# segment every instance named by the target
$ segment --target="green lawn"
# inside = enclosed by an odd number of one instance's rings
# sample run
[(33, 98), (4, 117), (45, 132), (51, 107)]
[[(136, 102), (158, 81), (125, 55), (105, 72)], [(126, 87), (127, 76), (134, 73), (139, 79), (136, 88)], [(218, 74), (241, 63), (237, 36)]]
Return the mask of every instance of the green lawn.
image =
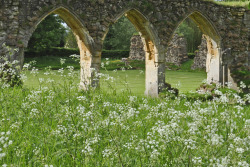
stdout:
[[(100, 72), (106, 75), (101, 79), (101, 88), (108, 90), (112, 90), (114, 89), (119, 91), (117, 92), (121, 92), (124, 90), (129, 89), (133, 94), (143, 95), (145, 90), (145, 71), (139, 70), (127, 70), (125, 71), (119, 70), (115, 72), (113, 71), (102, 71)], [(171, 83), (172, 87), (176, 87), (180, 89), (180, 92), (184, 92), (193, 91), (197, 88), (206, 77), (206, 72), (192, 72), (170, 71), (166, 71), (166, 82)], [(24, 83), (25, 87), (34, 88), (39, 86), (39, 78), (43, 78), (46, 80), (49, 78), (54, 80), (56, 84), (61, 84), (65, 81), (64, 77), (61, 77), (59, 71), (52, 71), (53, 77), (45, 75), (45, 70), (39, 70), (39, 74), (34, 75), (29, 71), (23, 73), (27, 75), (27, 79)], [(75, 76), (74, 82), (79, 82), (79, 71), (77, 70), (73, 72), (75, 72)], [(109, 79), (106, 78), (110, 75)]]
[[(110, 59), (102, 59), (102, 72), (105, 76), (101, 78), (100, 84), (102, 89), (109, 91), (115, 90), (118, 94), (119, 93), (125, 90), (129, 90), (134, 94), (140, 95), (144, 95), (145, 87), (145, 62), (143, 61), (130, 60), (129, 65), (125, 65), (125, 63), (120, 60)], [(49, 77), (45, 73), (45, 68), (49, 66), (53, 69), (51, 72), (50, 78), (54, 80), (56, 84), (62, 84), (66, 80), (67, 76), (63, 77), (59, 75), (61, 75), (57, 70), (61, 68), (65, 69), (69, 66), (73, 66), (75, 70), (74, 73), (75, 73), (74, 82), (79, 83), (80, 82), (79, 75), (79, 63), (71, 58), (63, 57), (65, 63), (61, 64), (61, 58), (54, 56), (42, 56), (44, 57), (28, 58), (25, 59), (25, 63), (36, 60), (34, 67), (39, 70), (39, 74), (35, 76), (29, 71), (23, 72), (28, 75), (28, 80), (25, 81), (24, 85), (30, 88), (39, 86), (39, 78), (44, 78), (46, 81)], [(189, 92), (190, 91), (195, 91), (206, 77), (206, 73), (201, 70), (190, 70), (194, 60), (189, 60), (179, 67), (169, 64), (167, 68), (172, 70), (166, 70), (166, 82), (179, 89), (181, 93)], [(64, 75), (68, 75), (66, 71)]]

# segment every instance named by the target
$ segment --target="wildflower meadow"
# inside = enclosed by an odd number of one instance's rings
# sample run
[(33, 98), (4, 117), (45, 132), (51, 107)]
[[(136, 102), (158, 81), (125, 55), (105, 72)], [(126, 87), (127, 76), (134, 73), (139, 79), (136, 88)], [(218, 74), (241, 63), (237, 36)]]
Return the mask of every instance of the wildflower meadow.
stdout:
[[(28, 71), (22, 72), (21, 78), (25, 82), (28, 72), (39, 82), (39, 86), (35, 88), (30, 88), (19, 86), (10, 87), (12, 85), (1, 82), (0, 87), (0, 165), (4, 167), (27, 166), (43, 166), (47, 167), (66, 166), (183, 166), (209, 166), (214, 167), (221, 166), (231, 166), (248, 167), (250, 163), (250, 94), (241, 94), (230, 89), (222, 90), (219, 84), (215, 89), (213, 99), (191, 99), (185, 94), (174, 95), (173, 92), (167, 92), (160, 98), (153, 98), (135, 95), (127, 89), (120, 93), (116, 92), (115, 88), (110, 87), (109, 91), (102, 89), (90, 89), (86, 91), (79, 90), (79, 83), (74, 81), (79, 80), (79, 72), (72, 67), (55, 71), (49, 68), (45, 71), (32, 68)], [(98, 74), (103, 80), (112, 83), (113, 78), (106, 74)], [(39, 78), (39, 73), (43, 73), (47, 78)], [(23, 70), (31, 68), (26, 63)], [(60, 76), (61, 80), (55, 80), (55, 76)], [(242, 83), (242, 87), (247, 86)]]
[[(250, 95), (246, 93), (243, 97), (229, 89), (225, 92), (216, 89), (216, 97), (211, 100), (190, 100), (184, 93), (177, 96), (170, 96), (168, 92), (163, 98), (152, 98), (134, 95), (127, 91), (117, 94), (113, 91), (105, 91), (101, 89), (90, 89), (86, 91), (80, 91), (78, 83), (73, 81), (79, 78), (79, 73), (69, 66), (67, 70), (63, 69), (57, 71), (49, 70), (41, 72), (46, 73), (47, 78), (36, 78), (40, 71), (33, 69), (29, 72), (40, 82), (38, 88), (12, 87), (8, 84), (0, 84), (0, 166), (130, 166), (238, 166), (247, 167), (250, 163), (250, 109), (249, 105)], [(60, 74), (61, 80), (56, 82), (53, 77)], [(109, 76), (101, 74), (106, 80), (110, 80)], [(24, 72), (21, 77), (25, 80)]]

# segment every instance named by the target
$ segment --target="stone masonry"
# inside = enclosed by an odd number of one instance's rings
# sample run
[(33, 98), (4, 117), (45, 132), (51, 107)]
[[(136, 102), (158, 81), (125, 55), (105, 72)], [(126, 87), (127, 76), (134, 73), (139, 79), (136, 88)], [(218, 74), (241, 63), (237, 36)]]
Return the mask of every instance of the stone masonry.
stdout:
[[(178, 66), (180, 66), (180, 65), (188, 60), (187, 49), (187, 43), (186, 39), (182, 36), (180, 36), (177, 34), (175, 34), (168, 47), (168, 50), (166, 54), (166, 62), (173, 63)], [(145, 56), (144, 45), (140, 36), (141, 35), (133, 35), (131, 39), (130, 54), (129, 59), (136, 60), (145, 60)], [(206, 63), (206, 60), (205, 61)]]
[(166, 62), (173, 63), (178, 66), (182, 66), (180, 65), (188, 60), (187, 47), (187, 43), (186, 39), (182, 36), (177, 35), (179, 34), (174, 34), (173, 38), (170, 43), (168, 47), (168, 49), (166, 55)]
[(141, 35), (134, 35), (134, 37), (133, 35), (131, 39), (130, 52), (129, 59), (136, 60), (145, 60), (145, 56), (144, 45), (140, 36)]
[[(223, 83), (232, 78), (237, 84), (241, 80), (246, 80), (250, 77), (246, 75), (239, 75), (240, 71), (249, 69), (248, 60), (249, 51), (250, 11), (240, 7), (221, 6), (209, 1), (197, 0), (96, 0), (5, 0), (0, 0), (0, 46), (4, 43), (13, 48), (18, 48), (19, 52), (10, 57), (11, 60), (19, 60), (22, 66), (24, 57), (23, 52), (29, 40), (37, 25), (47, 16), (52, 13), (58, 14), (71, 28), (77, 38), (81, 56), (81, 88), (86, 89), (90, 86), (98, 86), (99, 82), (95, 77), (100, 68), (103, 42), (111, 24), (117, 21), (120, 17), (124, 15), (131, 21), (142, 36), (145, 50), (146, 72), (146, 94), (152, 96), (158, 96), (158, 94), (165, 86), (165, 59), (166, 49), (169, 44), (174, 32), (182, 21), (188, 17), (194, 21), (200, 28), (203, 33), (211, 38), (211, 56), (216, 55), (214, 60), (220, 60), (217, 64), (219, 73), (218, 78), (219, 82)], [(4, 49), (0, 47), (0, 55), (4, 56)], [(224, 52), (229, 48), (231, 52)]]
[(207, 52), (208, 52), (207, 45), (207, 41), (204, 35), (203, 34), (202, 38), (200, 46), (199, 46), (197, 51), (195, 53), (194, 62), (191, 68), (194, 69), (204, 69), (206, 68)]

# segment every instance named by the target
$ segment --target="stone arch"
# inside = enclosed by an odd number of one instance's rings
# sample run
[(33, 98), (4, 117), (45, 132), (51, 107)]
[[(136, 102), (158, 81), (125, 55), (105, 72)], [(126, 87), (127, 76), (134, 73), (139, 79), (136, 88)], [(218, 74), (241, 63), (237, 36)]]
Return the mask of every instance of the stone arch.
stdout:
[(48, 15), (53, 14), (53, 13), (59, 15), (61, 19), (65, 21), (65, 22), (72, 30), (74, 34), (77, 41), (80, 52), (80, 60), (81, 72), (80, 76), (81, 78), (80, 87), (83, 89), (88, 89), (88, 87), (92, 84), (92, 74), (91, 70), (92, 60), (92, 55), (94, 51), (94, 42), (92, 38), (89, 34), (87, 29), (84, 27), (83, 22), (74, 12), (70, 11), (67, 7), (63, 6), (58, 6), (60, 7), (56, 7), (42, 15), (29, 30), (29, 34), (28, 38), (26, 42), (26, 47), (29, 40), (34, 31), (41, 21), (45, 19)]
[[(29, 39), (33, 30), (32, 27), (47, 15), (52, 12), (59, 12), (62, 16), (64, 10), (67, 14), (62, 17), (76, 22), (71, 25), (78, 25), (75, 30), (85, 46), (91, 54), (89, 61), (83, 61), (90, 67), (84, 70), (88, 73), (86, 78), (92, 77), (94, 73), (90, 73), (90, 68), (94, 68), (98, 72), (101, 61), (100, 57), (102, 48), (102, 41), (109, 24), (121, 15), (127, 12), (131, 16), (131, 20), (138, 18), (142, 20), (146, 20), (145, 24), (139, 22), (137, 27), (142, 27), (141, 32), (145, 31), (146, 37), (148, 36), (153, 45), (146, 41), (147, 47), (149, 52), (156, 48), (154, 51), (154, 61), (151, 62), (155, 68), (152, 73), (157, 74), (157, 79), (153, 80), (149, 85), (157, 87), (157, 93), (161, 89), (160, 84), (164, 82), (163, 77), (159, 77), (163, 68), (164, 56), (162, 56), (170, 40), (173, 31), (186, 17), (190, 17), (200, 23), (209, 36), (214, 40), (219, 47), (223, 49), (223, 57), (219, 65), (225, 68), (218, 71), (224, 71), (222, 76), (220, 72), (220, 79), (224, 82), (232, 76), (235, 81), (239, 83), (242, 80), (248, 83), (249, 77), (247, 74), (242, 74), (250, 70), (247, 62), (249, 42), (249, 30), (250, 10), (239, 7), (234, 7), (224, 6), (203, 0), (199, 1), (195, 0), (183, 1), (127, 0), (118, 1), (98, 0), (88, 0), (84, 1), (76, 0), (19, 0), (7, 1), (1, 1), (0, 10), (0, 44), (5, 43), (12, 48), (19, 48), (19, 52), (10, 56), (10, 60), (22, 60), (23, 48), (27, 46), (27, 42)], [(6, 51), (0, 47), (0, 56), (5, 55)], [(99, 80), (91, 80), (92, 85), (97, 85), (94, 82)], [(227, 64), (230, 70), (230, 75), (225, 74), (228, 72)], [(215, 37), (221, 37), (218, 41)], [(5, 61), (0, 58), (0, 62)], [(138, 22), (134, 21), (135, 25)], [(81, 30), (78, 30), (79, 26)], [(158, 41), (159, 36), (160, 42)]]
[[(207, 41), (207, 45), (208, 51), (207, 55), (206, 68), (207, 76), (207, 80), (210, 84), (212, 82), (224, 84), (226, 81), (227, 76), (225, 76), (223, 68), (227, 67), (223, 67), (222, 56), (221, 49), (222, 51), (223, 46), (222, 39), (217, 28), (209, 18), (209, 17), (204, 14), (200, 11), (198, 10), (194, 10), (186, 15), (186, 17), (180, 21), (178, 23), (174, 31), (179, 27), (182, 22), (188, 18), (190, 18), (193, 22), (197, 24), (197, 25), (204, 35)], [(172, 37), (174, 33), (173, 31), (172, 35)]]
[[(148, 18), (137, 9), (133, 8), (129, 8), (124, 10), (115, 17), (113, 21), (114, 23), (120, 19), (123, 15), (126, 16), (135, 27), (139, 33), (142, 38), (143, 44), (144, 44), (146, 67), (146, 77), (145, 81), (146, 83), (146, 87), (145, 94), (150, 96), (153, 97), (157, 97), (159, 93), (163, 88), (165, 84), (165, 70), (163, 48), (160, 44), (160, 40), (156, 33), (152, 24), (150, 23)], [(109, 30), (107, 30), (102, 40), (104, 41), (105, 37)]]

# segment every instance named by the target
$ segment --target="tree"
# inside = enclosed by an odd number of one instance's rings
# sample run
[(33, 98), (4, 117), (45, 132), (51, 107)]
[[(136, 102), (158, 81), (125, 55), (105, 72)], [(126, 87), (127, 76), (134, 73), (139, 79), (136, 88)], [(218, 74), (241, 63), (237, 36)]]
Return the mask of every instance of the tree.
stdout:
[(194, 53), (198, 48), (198, 47), (201, 43), (202, 32), (200, 30), (197, 26), (191, 19), (187, 18), (178, 28), (177, 31), (178, 34), (182, 35), (186, 38), (188, 45), (188, 52), (190, 53)]
[(66, 29), (63, 25), (63, 20), (61, 20), (59, 16), (55, 15), (49, 15), (38, 25), (35, 31), (29, 41), (28, 45), (28, 49), (33, 50), (40, 51), (46, 48), (55, 47), (63, 47), (64, 45), (65, 37), (66, 33)]
[(78, 46), (74, 33), (73, 35), (73, 31), (68, 27), (67, 30), (67, 34), (65, 40), (65, 48), (78, 48)]
[(113, 25), (111, 26), (107, 35), (104, 42), (104, 49), (109, 50), (129, 50), (130, 46), (130, 40), (134, 33), (138, 33), (137, 32), (135, 28), (131, 22), (124, 16), (123, 16)]

